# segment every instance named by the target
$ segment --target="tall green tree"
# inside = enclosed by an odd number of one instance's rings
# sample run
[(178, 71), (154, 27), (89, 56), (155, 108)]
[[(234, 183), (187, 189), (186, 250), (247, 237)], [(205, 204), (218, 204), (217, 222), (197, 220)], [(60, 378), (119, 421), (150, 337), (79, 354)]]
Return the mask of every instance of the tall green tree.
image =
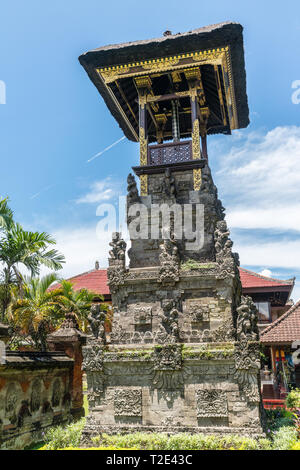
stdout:
[(22, 289), (22, 297), (19, 297), (19, 293), (18, 289), (13, 289), (11, 303), (9, 309), (9, 317), (10, 323), (14, 331), (18, 331), (25, 335), (30, 337), (35, 348), (42, 351), (46, 350), (46, 336), (57, 324), (60, 317), (60, 312), (61, 292), (58, 290), (48, 290), (53, 283), (58, 280), (57, 274), (51, 273), (39, 279), (39, 278), (24, 277)]
[(0, 283), (1, 283), (0, 294), (0, 320), (4, 321), (5, 314), (11, 298), (11, 287), (15, 285), (22, 286), (22, 276), (18, 268), (22, 265), (30, 271), (31, 277), (39, 276), (41, 264), (53, 270), (58, 270), (62, 268), (62, 264), (65, 261), (64, 256), (54, 249), (48, 247), (57, 243), (50, 235), (44, 232), (33, 232), (24, 230), (21, 225), (13, 221), (13, 214), (7, 203), (7, 199), (0, 200), (0, 267), (2, 267)]

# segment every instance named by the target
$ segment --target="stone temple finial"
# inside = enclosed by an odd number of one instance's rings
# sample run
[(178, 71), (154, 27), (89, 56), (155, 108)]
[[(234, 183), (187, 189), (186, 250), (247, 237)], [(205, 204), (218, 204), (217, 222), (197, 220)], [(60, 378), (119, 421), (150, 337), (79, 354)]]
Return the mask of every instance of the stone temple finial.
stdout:
[(96, 260), (95, 265), (95, 270), (99, 270), (99, 262), (100, 261)]

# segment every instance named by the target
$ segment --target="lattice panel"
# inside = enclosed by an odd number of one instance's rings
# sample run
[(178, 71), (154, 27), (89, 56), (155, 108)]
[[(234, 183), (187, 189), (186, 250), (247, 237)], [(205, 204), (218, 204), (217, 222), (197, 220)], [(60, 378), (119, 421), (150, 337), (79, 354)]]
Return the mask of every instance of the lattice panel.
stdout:
[(190, 142), (181, 142), (183, 143), (173, 144), (167, 145), (149, 146), (149, 165), (156, 165), (178, 163), (188, 161), (192, 159), (191, 148)]

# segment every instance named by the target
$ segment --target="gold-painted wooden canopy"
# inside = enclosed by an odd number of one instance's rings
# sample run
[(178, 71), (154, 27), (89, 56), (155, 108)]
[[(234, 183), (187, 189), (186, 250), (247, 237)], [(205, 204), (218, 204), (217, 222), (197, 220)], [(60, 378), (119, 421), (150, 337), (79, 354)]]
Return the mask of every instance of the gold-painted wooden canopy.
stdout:
[(147, 108), (147, 132), (148, 142), (160, 142), (174, 138), (174, 127), (172, 130), (172, 120), (174, 101), (177, 105), (179, 138), (192, 137), (191, 97), (195, 97), (201, 122), (205, 123), (207, 134), (223, 133), (230, 134), (231, 130), (246, 127), (249, 123), (244, 60), (242, 29), (241, 25), (234, 23), (223, 23), (182, 34), (169, 35), (156, 39), (103, 47), (86, 53), (79, 57), (80, 62), (84, 67), (127, 137), (131, 140), (138, 141), (140, 131), (139, 104)]

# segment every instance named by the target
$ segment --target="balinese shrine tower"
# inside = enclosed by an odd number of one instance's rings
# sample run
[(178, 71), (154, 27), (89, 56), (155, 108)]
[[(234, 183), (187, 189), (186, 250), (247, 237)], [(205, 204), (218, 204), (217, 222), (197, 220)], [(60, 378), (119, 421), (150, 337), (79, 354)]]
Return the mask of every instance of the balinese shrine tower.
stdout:
[[(119, 232), (112, 235), (108, 274), (114, 312), (111, 336), (106, 335), (103, 327), (104, 315), (95, 308), (91, 311), (90, 320), (92, 333), (84, 350), (84, 368), (87, 375), (90, 413), (85, 430), (86, 437), (100, 432), (145, 431), (232, 433), (258, 435), (262, 434), (259, 377), (260, 363), (256, 308), (249, 297), (242, 297), (237, 254), (233, 253), (222, 205), (212, 178), (208, 162), (207, 136), (218, 133), (229, 135), (233, 129), (245, 128), (249, 124), (242, 30), (241, 25), (228, 22), (178, 34), (166, 31), (161, 38), (102, 47), (83, 54), (79, 59), (127, 138), (139, 143), (139, 164), (132, 169), (140, 181), (140, 193), (132, 174), (128, 175), (127, 219), (131, 241), (128, 267), (125, 262), (126, 245)], [(144, 206), (139, 215), (141, 225), (148, 223), (147, 236), (135, 237), (131, 229), (136, 205)], [(194, 230), (192, 239), (185, 225), (191, 219), (194, 229), (197, 215), (203, 221), (202, 227)], [(171, 210), (167, 226), (159, 209), (163, 205)], [(173, 210), (175, 206), (183, 211), (178, 219)], [(190, 219), (183, 215), (189, 205)], [(178, 225), (183, 235), (178, 237)]]

